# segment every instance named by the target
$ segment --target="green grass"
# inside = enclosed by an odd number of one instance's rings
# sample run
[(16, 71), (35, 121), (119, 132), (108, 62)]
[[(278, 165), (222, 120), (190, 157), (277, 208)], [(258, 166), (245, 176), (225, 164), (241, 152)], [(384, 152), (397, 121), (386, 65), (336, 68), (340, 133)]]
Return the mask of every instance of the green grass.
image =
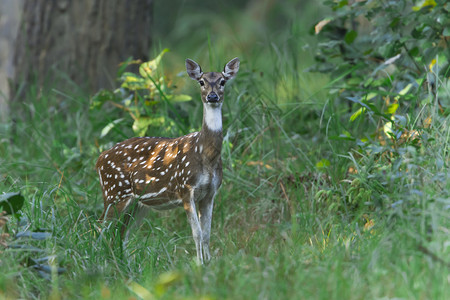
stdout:
[[(176, 80), (182, 92), (198, 98), (198, 88), (187, 77), (175, 78), (175, 74), (182, 71), (185, 55), (215, 69), (236, 55), (242, 58), (241, 69), (236, 80), (228, 88), (224, 106), (225, 138), (223, 150), (224, 180), (215, 204), (211, 242), (213, 260), (201, 268), (194, 263), (195, 249), (185, 214), (181, 208), (165, 212), (152, 212), (141, 230), (131, 238), (129, 250), (122, 252), (114, 235), (114, 227), (106, 228), (97, 222), (103, 207), (98, 179), (93, 168), (99, 151), (132, 135), (130, 119), (103, 138), (99, 138), (102, 128), (111, 121), (127, 115), (107, 105), (101, 111), (89, 109), (88, 97), (80, 91), (66, 91), (52, 85), (41, 90), (34, 86), (28, 88), (26, 97), (14, 110), (15, 123), (2, 124), (0, 143), (0, 192), (21, 192), (26, 200), (19, 219), (9, 218), (8, 229), (11, 237), (6, 240), (10, 248), (0, 250), (0, 298), (51, 299), (131, 299), (141, 297), (151, 299), (262, 299), (443, 299), (450, 293), (449, 272), (449, 156), (450, 117), (443, 115), (436, 116), (427, 132), (430, 139), (417, 148), (405, 147), (398, 163), (387, 164), (380, 155), (364, 152), (352, 142), (331, 140), (349, 126), (347, 106), (330, 101), (327, 91), (328, 78), (303, 72), (311, 63), (313, 50), (303, 49), (310, 20), (294, 18), (288, 4), (280, 13), (292, 22), (286, 28), (270, 31), (266, 28), (266, 39), (257, 35), (256, 25), (237, 11), (232, 20), (223, 19), (230, 31), (214, 28), (209, 32), (201, 32), (189, 42), (200, 46), (183, 45), (177, 40), (183, 33), (181, 26), (165, 40), (161, 38), (161, 46), (171, 48), (165, 67), (167, 76)], [(201, 108), (197, 100), (174, 107), (188, 120), (188, 131), (198, 129), (201, 123)], [(44, 240), (18, 238), (14, 235), (24, 230), (49, 232), (51, 236)], [(169, 127), (172, 115), (169, 108), (162, 106)], [(316, 163), (325, 158), (331, 165), (322, 169)], [(167, 128), (151, 128), (151, 134), (157, 135)], [(235, 37), (231, 35), (239, 25), (243, 33)], [(188, 133), (172, 128), (174, 135)], [(348, 173), (349, 166), (357, 169), (357, 173)], [(305, 16), (315, 9), (307, 8)], [(35, 265), (38, 258), (43, 267)]]

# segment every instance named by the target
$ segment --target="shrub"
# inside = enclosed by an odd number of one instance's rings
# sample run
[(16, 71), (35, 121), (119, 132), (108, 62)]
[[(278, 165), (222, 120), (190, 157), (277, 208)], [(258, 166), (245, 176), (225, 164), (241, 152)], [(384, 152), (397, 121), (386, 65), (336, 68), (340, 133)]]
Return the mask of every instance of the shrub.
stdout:
[[(320, 41), (316, 57), (316, 64), (309, 70), (331, 74), (333, 86), (330, 92), (336, 104), (347, 103), (348, 112), (341, 115), (344, 128), (330, 139), (339, 140), (349, 140), (354, 142), (353, 153), (348, 156), (355, 172), (348, 172), (350, 177), (358, 180), (358, 186), (377, 186), (378, 193), (366, 193), (362, 198), (367, 203), (379, 207), (386, 203), (397, 203), (395, 197), (389, 197), (384, 193), (404, 190), (408, 196), (413, 189), (409, 181), (412, 177), (419, 180), (423, 175), (418, 170), (431, 159), (436, 152), (429, 153), (424, 151), (425, 148), (441, 149), (439, 145), (433, 144), (436, 136), (449, 113), (450, 33), (450, 2), (443, 0), (438, 1), (428, 0), (413, 5), (413, 1), (345, 1), (326, 1), (325, 4), (331, 8), (331, 16), (322, 20), (312, 29)], [(355, 192), (355, 185), (349, 185), (347, 195)], [(423, 155), (432, 155), (427, 160)]]

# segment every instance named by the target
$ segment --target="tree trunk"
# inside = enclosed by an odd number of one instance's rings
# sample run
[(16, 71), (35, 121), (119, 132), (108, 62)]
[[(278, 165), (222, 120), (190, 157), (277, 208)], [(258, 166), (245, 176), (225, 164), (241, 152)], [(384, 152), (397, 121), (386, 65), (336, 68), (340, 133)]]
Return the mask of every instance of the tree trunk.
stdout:
[(131, 56), (137, 59), (147, 60), (151, 38), (152, 0), (136, 0), (132, 1), (122, 0), (25, 0), (23, 10), (22, 21), (17, 40), (14, 62), (15, 66), (15, 83), (26, 82), (35, 79), (37, 83), (41, 85), (49, 81), (56, 85), (55, 80), (64, 76), (69, 78), (77, 85), (95, 91), (101, 88), (113, 88), (119, 64)]
[(8, 120), (9, 113), (8, 98), (10, 94), (9, 83), (10, 79), (14, 76), (13, 59), (12, 59), (14, 51), (14, 42), (17, 35), (22, 5), (22, 0), (6, 1), (0, 1), (0, 123)]

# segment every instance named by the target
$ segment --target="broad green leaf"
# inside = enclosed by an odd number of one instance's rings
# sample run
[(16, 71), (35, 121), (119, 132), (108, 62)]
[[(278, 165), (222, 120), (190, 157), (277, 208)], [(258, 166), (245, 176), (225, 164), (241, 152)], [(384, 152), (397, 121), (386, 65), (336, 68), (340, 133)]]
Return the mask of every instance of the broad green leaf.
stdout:
[(101, 90), (93, 96), (91, 100), (90, 110), (91, 109), (97, 109), (101, 108), (103, 104), (107, 101), (114, 101), (116, 97), (116, 96), (113, 91), (107, 90)]
[(23, 206), (25, 198), (18, 192), (16, 193), (7, 193), (0, 195), (0, 212), (5, 210), (6, 214), (16, 214)]
[(389, 25), (389, 27), (394, 28), (395, 28), (400, 21), (400, 19), (401, 18), (397, 17), (393, 19)]
[(125, 72), (121, 78), (123, 82), (121, 86), (122, 88), (126, 88), (132, 90), (145, 89), (147, 88), (146, 81), (142, 78), (135, 74), (129, 72)]
[(159, 117), (149, 117), (143, 116), (145, 117), (140, 117), (135, 120), (133, 124), (132, 128), (134, 132), (137, 136), (144, 136), (149, 126), (160, 126), (164, 125), (165, 119), (165, 118), (161, 116)]
[(377, 95), (378, 97), (378, 94), (374, 92), (369, 92), (371, 93), (368, 93), (365, 99), (366, 100), (370, 100), (376, 97)]
[(345, 42), (348, 44), (352, 44), (356, 38), (358, 34), (357, 33), (356, 31), (352, 30), (348, 32), (347, 32), (344, 38)]
[(155, 72), (159, 65), (164, 54), (170, 50), (166, 48), (156, 57), (156, 58), (148, 62), (142, 64), (139, 68), (139, 72), (143, 78), (149, 79), (154, 77), (155, 76)]
[[(383, 129), (385, 133), (387, 136), (391, 136), (393, 135), (392, 124), (393, 122), (392, 121), (388, 121), (388, 123), (387, 121), (383, 127)], [(394, 120), (394, 118), (392, 115), (392, 120)]]
[(364, 83), (363, 86), (366, 87), (367, 87), (373, 83), (374, 81), (373, 77), (369, 77)]
[(385, 113), (390, 114), (395, 114), (396, 110), (398, 109), (399, 105), (398, 103), (394, 103), (390, 104), (387, 108)]
[(135, 74), (130, 72), (125, 72), (121, 77), (123, 81), (128, 82), (137, 82), (141, 80), (142, 80), (142, 78)]
[(417, 46), (413, 48), (409, 51), (409, 54), (414, 57), (419, 55), (420, 51), (418, 47)]
[(348, 0), (341, 0), (343, 1), (339, 1), (338, 6), (340, 8), (341, 8), (348, 5)]
[(323, 169), (329, 167), (331, 165), (330, 161), (324, 158), (322, 159), (318, 162), (316, 163), (316, 167), (319, 169)]
[(185, 95), (182, 94), (178, 95), (166, 95), (166, 96), (169, 101), (178, 102), (184, 102), (192, 100), (192, 97), (188, 95)]
[(445, 27), (443, 31), (443, 36), (448, 37), (450, 36), (450, 27)]
[(414, 11), (418, 11), (423, 8), (425, 7), (429, 7), (430, 9), (434, 8), (437, 4), (435, 0), (426, 0), (421, 4), (423, 5), (417, 6), (412, 7), (413, 12)]
[(364, 112), (365, 112), (365, 108), (363, 107), (359, 108), (355, 113), (354, 112), (350, 118), (350, 122), (351, 120), (352, 122), (356, 119)]
[(344, 132), (340, 135), (343, 136), (345, 136), (351, 138), (352, 137), (350, 133), (351, 132), (346, 131), (342, 131)]

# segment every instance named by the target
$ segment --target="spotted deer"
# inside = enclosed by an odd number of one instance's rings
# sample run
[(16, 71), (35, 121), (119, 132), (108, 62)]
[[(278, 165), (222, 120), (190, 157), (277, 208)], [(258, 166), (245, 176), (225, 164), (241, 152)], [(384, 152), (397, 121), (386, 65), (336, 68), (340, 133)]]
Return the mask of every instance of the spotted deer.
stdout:
[(190, 59), (186, 59), (186, 67), (189, 77), (195, 80), (200, 84), (203, 107), (203, 123), (200, 131), (176, 138), (150, 137), (137, 137), (128, 139), (101, 153), (96, 164), (96, 169), (99, 175), (104, 201), (104, 211), (100, 220), (110, 219), (121, 214), (125, 214), (121, 235), (126, 241), (131, 230), (129, 226), (130, 219), (135, 219), (134, 228), (138, 224), (147, 208), (162, 210), (183, 206), (190, 224), (195, 243), (198, 262), (203, 264), (203, 260), (210, 261), (210, 253), (209, 248), (212, 214), (214, 198), (222, 181), (222, 170), (221, 151), (223, 138), (222, 129), (222, 107), (224, 96), (224, 87), (226, 82), (235, 77), (239, 69), (240, 60), (235, 58), (226, 64), (222, 72), (212, 72), (204, 73), (199, 64)]

